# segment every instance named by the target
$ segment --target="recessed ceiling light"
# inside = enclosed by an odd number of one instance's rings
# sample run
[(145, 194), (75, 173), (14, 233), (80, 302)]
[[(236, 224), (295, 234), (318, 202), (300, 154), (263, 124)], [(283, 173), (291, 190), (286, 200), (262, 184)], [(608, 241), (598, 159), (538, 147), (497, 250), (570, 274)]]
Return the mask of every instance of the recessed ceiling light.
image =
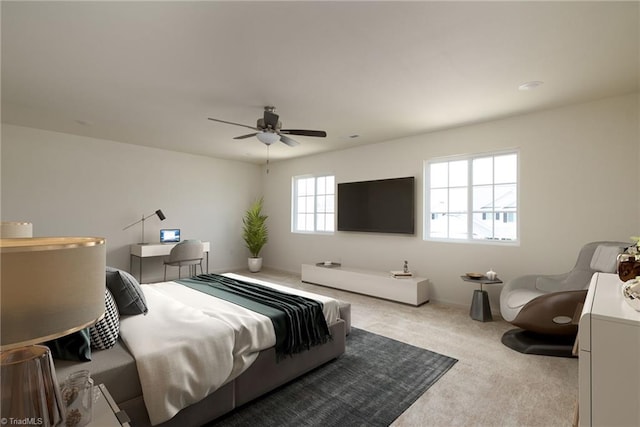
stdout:
[(540, 81), (530, 81), (522, 84), (518, 87), (519, 90), (524, 91), (532, 90), (537, 88), (541, 86), (544, 82)]

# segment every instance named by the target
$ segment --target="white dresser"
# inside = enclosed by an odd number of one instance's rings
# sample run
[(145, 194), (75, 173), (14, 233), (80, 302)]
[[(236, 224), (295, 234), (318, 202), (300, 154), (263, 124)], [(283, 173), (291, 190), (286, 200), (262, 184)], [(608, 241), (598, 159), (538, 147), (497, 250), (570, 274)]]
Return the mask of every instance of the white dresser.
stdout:
[(640, 426), (640, 312), (634, 310), (625, 302), (621, 292), (622, 281), (614, 274), (596, 273), (592, 278), (579, 324), (579, 426), (624, 426), (635, 427)]

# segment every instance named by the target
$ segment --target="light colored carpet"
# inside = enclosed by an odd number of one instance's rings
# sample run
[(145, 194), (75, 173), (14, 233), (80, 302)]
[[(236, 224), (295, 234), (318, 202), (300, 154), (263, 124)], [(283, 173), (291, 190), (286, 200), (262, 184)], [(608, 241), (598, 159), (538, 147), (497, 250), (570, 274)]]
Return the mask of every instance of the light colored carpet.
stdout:
[(503, 333), (513, 327), (501, 319), (483, 323), (469, 318), (469, 308), (432, 303), (416, 307), (301, 282), (299, 275), (264, 269), (261, 273), (237, 272), (246, 275), (337, 298), (351, 303), (352, 323), (356, 327), (433, 351), (458, 359), (458, 363), (392, 424), (396, 427), (445, 426), (571, 426), (578, 393), (578, 360), (574, 359), (520, 354), (502, 345), (500, 339)]

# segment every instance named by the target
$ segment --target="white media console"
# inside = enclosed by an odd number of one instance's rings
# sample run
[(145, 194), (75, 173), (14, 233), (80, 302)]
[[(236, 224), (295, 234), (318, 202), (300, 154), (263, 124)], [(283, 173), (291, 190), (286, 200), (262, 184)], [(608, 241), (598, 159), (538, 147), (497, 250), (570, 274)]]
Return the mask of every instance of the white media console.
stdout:
[(372, 296), (418, 306), (429, 301), (427, 278), (415, 277), (395, 278), (391, 276), (390, 272), (379, 272), (334, 266), (328, 267), (322, 265), (302, 264), (301, 281)]

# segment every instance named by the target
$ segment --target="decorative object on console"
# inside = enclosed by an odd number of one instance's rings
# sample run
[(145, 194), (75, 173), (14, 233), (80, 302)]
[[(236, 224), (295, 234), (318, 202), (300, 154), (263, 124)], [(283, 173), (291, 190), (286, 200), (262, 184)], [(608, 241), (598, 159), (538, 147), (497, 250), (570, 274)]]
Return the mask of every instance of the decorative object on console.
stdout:
[(487, 270), (486, 277), (490, 280), (496, 280), (497, 276), (497, 273), (491, 269), (488, 272)]
[(626, 302), (636, 311), (640, 311), (640, 277), (636, 277), (635, 279), (632, 279), (624, 283), (622, 287), (622, 293)]
[(145, 220), (155, 215), (157, 215), (161, 222), (162, 221), (166, 219), (166, 217), (160, 209), (159, 209), (154, 212), (148, 215), (142, 215), (141, 219), (123, 228), (123, 231), (141, 222), (142, 223), (142, 227), (141, 244), (145, 244), (144, 225)]
[(32, 237), (33, 229), (32, 223), (28, 222), (2, 221), (0, 224), (0, 238), (25, 238)]
[(267, 216), (262, 213), (263, 203), (263, 199), (261, 198), (254, 202), (246, 212), (243, 221), (243, 238), (251, 256), (248, 259), (248, 267), (250, 272), (259, 272), (262, 267), (262, 259), (260, 255), (261, 250), (268, 240), (268, 230), (266, 224)]
[(617, 262), (617, 270), (619, 278), (623, 281), (628, 281), (640, 275), (640, 237), (636, 236), (632, 236), (631, 239), (636, 243), (626, 248), (624, 253), (618, 255)]
[(64, 408), (49, 348), (37, 344), (82, 330), (95, 323), (105, 311), (105, 283), (104, 274), (106, 255), (104, 238), (86, 237), (50, 237), (46, 238), (28, 238), (0, 239), (0, 280), (2, 287), (2, 298), (0, 305), (1, 415), (2, 419), (38, 419), (42, 425), (54, 426), (64, 424)]
[(329, 268), (340, 267), (341, 265), (341, 263), (334, 262), (330, 261), (325, 261), (323, 262), (314, 264), (316, 265), (316, 266)]
[(410, 272), (408, 265), (408, 261), (404, 261), (403, 269), (401, 270), (393, 270), (390, 272), (392, 276), (392, 277), (396, 278), (411, 277), (414, 275)]

